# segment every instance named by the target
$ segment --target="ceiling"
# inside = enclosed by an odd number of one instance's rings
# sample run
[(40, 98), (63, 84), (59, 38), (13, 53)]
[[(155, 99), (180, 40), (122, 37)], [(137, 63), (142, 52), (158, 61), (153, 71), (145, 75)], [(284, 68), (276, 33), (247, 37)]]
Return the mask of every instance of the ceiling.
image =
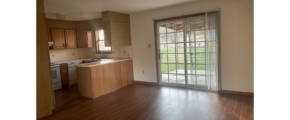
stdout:
[(197, 0), (44, 0), (44, 3), (46, 18), (52, 19), (56, 19), (56, 14), (62, 14), (66, 16), (65, 20), (80, 21), (85, 20), (89, 20), (102, 17), (101, 12), (104, 11), (112, 11), (130, 14), (147, 10), (163, 7), (190, 2), (195, 1)]

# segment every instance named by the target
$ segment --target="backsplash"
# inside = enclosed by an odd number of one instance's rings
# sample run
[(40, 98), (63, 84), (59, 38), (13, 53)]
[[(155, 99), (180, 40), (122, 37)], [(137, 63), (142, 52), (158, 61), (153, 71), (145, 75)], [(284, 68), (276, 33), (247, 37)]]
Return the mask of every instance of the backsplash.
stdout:
[[(112, 47), (112, 53), (110, 54), (102, 54), (104, 55), (105, 55), (110, 58), (128, 58), (128, 57), (132, 58), (132, 47), (130, 46), (120, 46), (118, 47)], [(88, 49), (87, 50), (87, 58), (93, 58), (100, 57), (101, 55), (101, 54), (97, 54), (95, 53), (96, 49), (94, 48), (90, 48)]]
[[(95, 51), (97, 49), (93, 48), (77, 48), (75, 49), (66, 49), (50, 50), (50, 58), (51, 62), (63, 61), (70, 60), (78, 59), (89, 58), (94, 58), (99, 57), (102, 55), (100, 54), (96, 54)], [(128, 57), (132, 58), (132, 47), (130, 46), (122, 46), (118, 47), (112, 47), (113, 54), (102, 54), (105, 55), (109, 58), (128, 58)]]
[(87, 58), (86, 53), (87, 48), (77, 48), (75, 49), (67, 49), (51, 50), (49, 52), (50, 54), (50, 58), (51, 62), (63, 61), (70, 60), (78, 59)]

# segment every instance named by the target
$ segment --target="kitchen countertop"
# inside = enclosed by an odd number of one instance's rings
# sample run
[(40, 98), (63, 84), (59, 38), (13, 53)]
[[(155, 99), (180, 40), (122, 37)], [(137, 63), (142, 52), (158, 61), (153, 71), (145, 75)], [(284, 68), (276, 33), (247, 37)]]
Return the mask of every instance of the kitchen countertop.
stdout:
[(88, 63), (84, 63), (76, 65), (74, 66), (77, 67), (92, 67), (96, 66), (101, 65), (112, 63), (123, 61), (133, 59), (131, 58), (124, 58), (126, 59), (122, 58), (124, 59), (101, 59), (101, 61), (94, 62)]
[(61, 61), (53, 62), (51, 63), (60, 64), (72, 62), (81, 61), (87, 59), (92, 59), (90, 58), (82, 58), (84, 59), (79, 59), (71, 60)]

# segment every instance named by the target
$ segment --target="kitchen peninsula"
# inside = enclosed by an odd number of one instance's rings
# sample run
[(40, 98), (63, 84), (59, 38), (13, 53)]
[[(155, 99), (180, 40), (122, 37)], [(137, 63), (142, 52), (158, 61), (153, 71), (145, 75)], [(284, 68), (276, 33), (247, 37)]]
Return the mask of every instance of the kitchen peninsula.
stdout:
[(106, 94), (124, 87), (133, 83), (133, 70), (132, 59), (103, 59), (100, 61), (95, 62), (80, 64), (75, 66), (77, 69), (78, 84), (80, 95), (85, 97), (94, 98), (98, 97), (102, 95)]

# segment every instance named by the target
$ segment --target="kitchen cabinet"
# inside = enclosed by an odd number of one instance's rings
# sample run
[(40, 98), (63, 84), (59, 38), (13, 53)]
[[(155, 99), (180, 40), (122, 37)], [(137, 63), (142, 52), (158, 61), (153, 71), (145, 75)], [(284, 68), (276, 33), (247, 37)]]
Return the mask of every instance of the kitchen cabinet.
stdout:
[(60, 64), (60, 68), (61, 78), (62, 86), (65, 87), (69, 85), (69, 80), (68, 71), (68, 67), (67, 63), (62, 63), (64, 64)]
[(111, 31), (110, 29), (111, 39), (112, 46), (126, 46), (131, 45), (131, 39), (130, 28), (130, 24), (128, 23), (115, 22), (111, 22), (110, 25)]
[(121, 88), (122, 87), (122, 83), (121, 70), (121, 62), (115, 62), (117, 63), (113, 63), (109, 64), (109, 72), (110, 70), (109, 76), (110, 86), (110, 90), (113, 91)]
[(117, 22), (130, 23), (130, 18), (129, 14), (120, 13), (111, 11), (105, 11), (103, 12), (102, 13), (102, 21), (105, 22), (109, 22), (107, 21), (113, 22)]
[(123, 84), (122, 86), (126, 86), (133, 83), (133, 78), (134, 80), (133, 75), (133, 67), (132, 60), (129, 60), (121, 62), (121, 72)]
[(102, 12), (102, 18), (103, 24), (102, 26), (104, 30), (105, 38), (105, 46), (126, 46), (131, 45), (130, 19), (128, 14), (119, 13), (110, 11), (105, 11), (107, 12)]
[(94, 47), (94, 40), (93, 31), (91, 30), (77, 30), (77, 42), (78, 48), (90, 48)]
[(94, 47), (94, 42), (93, 35), (93, 31), (92, 30), (88, 30), (87, 33), (87, 39), (88, 43), (86, 44), (88, 44), (88, 48), (90, 48)]
[(76, 34), (75, 30), (65, 30), (65, 36), (66, 44), (66, 48), (77, 48)]
[(113, 22), (104, 22), (103, 25), (104, 34), (105, 38), (105, 46), (126, 46), (131, 45), (131, 38), (130, 29), (130, 25), (129, 23)]
[(54, 49), (61, 49), (65, 48), (65, 44), (64, 31), (63, 29), (51, 29), (51, 36), (52, 40), (54, 43)]
[(87, 42), (88, 44), (87, 37), (87, 30), (77, 30), (77, 42), (78, 48), (87, 48), (88, 46), (88, 45)]
[[(64, 29), (50, 29), (51, 39), (54, 43), (54, 49), (74, 48), (90, 48), (94, 47), (94, 42), (93, 31), (91, 30), (82, 30)], [(50, 39), (49, 37), (48, 39)]]
[(103, 83), (103, 88), (104, 94), (108, 93), (112, 90), (110, 88), (110, 84), (111, 84), (109, 79), (110, 75), (111, 70), (110, 72), (109, 70), (109, 66), (110, 65), (106, 64), (101, 66), (102, 72), (103, 79), (102, 77)]
[(131, 59), (127, 60), (100, 65), (95, 66), (91, 67), (77, 67), (78, 84), (80, 95), (83, 96), (91, 98), (95, 98), (119, 89), (128, 85), (133, 84), (133, 64)]

